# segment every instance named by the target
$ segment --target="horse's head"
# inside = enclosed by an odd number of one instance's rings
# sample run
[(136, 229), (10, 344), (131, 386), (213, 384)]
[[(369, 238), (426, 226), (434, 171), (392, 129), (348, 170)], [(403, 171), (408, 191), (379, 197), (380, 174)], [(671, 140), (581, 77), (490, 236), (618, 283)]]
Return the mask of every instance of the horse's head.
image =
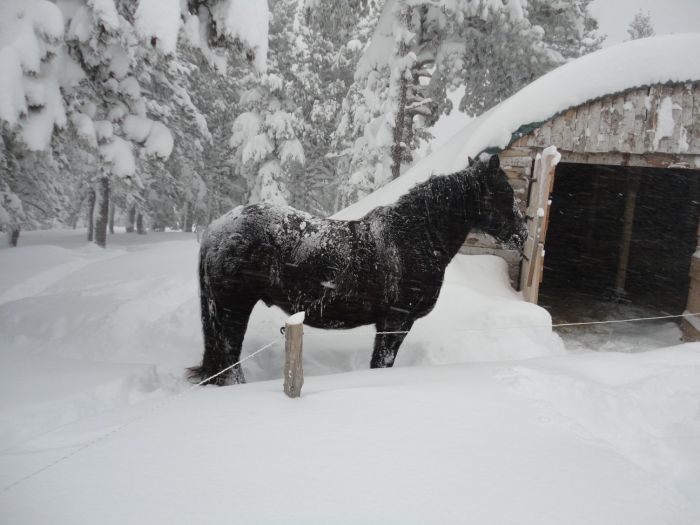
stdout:
[(500, 167), (500, 161), (498, 155), (493, 155), (488, 162), (481, 166), (482, 207), (477, 227), (486, 233), (493, 236), (500, 242), (511, 248), (521, 249), (529, 235), (523, 217), (514, 200), (514, 193), (505, 173)]

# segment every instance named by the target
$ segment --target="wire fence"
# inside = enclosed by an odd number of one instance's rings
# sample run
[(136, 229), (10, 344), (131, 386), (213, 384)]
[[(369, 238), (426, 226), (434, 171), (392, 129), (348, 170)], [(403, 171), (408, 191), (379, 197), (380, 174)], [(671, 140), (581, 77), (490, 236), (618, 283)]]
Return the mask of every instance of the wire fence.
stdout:
[[(283, 337), (278, 337), (231, 365), (204, 379), (184, 390), (157, 403), (148, 410), (116, 427), (110, 431), (91, 440), (44, 466), (16, 480), (0, 489), (0, 496), (21, 484), (31, 479), (122, 431), (136, 422), (161, 409), (167, 404), (192, 391), (269, 349), (282, 341)], [(581, 327), (585, 326), (639, 322), (685, 318), (697, 318), (700, 313), (685, 313), (680, 314), (594, 321), (533, 325), (520, 325), (474, 328), (458, 328), (439, 330), (444, 333), (453, 332), (475, 332), (537, 328)], [(352, 336), (404, 334), (408, 334), (409, 330), (383, 331), (334, 330), (325, 332), (309, 332), (303, 337)], [(23, 447), (18, 445), (2, 451), (1, 455), (7, 455), (10, 451)], [(52, 429), (38, 436), (33, 436), (33, 440), (57, 430)]]
[[(166, 398), (157, 403), (148, 410), (130, 419), (106, 433), (95, 438), (81, 445), (77, 448), (42, 467), (16, 480), (0, 489), (0, 495), (2, 495), (19, 485), (31, 479), (86, 450), (116, 434), (149, 415), (161, 409), (167, 404), (172, 402), (185, 394), (189, 393), (237, 366), (254, 357), (260, 353), (271, 348), (276, 344), (281, 342), (283, 338), (276, 338), (235, 363), (204, 379), (184, 390), (172, 396)], [(46, 435), (57, 429), (52, 430), (41, 435)], [(11, 449), (17, 449), (23, 445), (18, 445)], [(37, 439), (37, 435), (31, 439)]]
[[(639, 322), (657, 320), (668, 320), (672, 319), (698, 317), (700, 313), (685, 313), (681, 314), (631, 318), (610, 320), (558, 323), (529, 324), (523, 325), (509, 325), (482, 327), (466, 328), (441, 328), (437, 330), (443, 333), (475, 332), (494, 331), (538, 328), (547, 329), (567, 327), (579, 327), (597, 325)], [(411, 330), (377, 331), (339, 330), (305, 333), (305, 337), (359, 336), (374, 335), (409, 334)]]

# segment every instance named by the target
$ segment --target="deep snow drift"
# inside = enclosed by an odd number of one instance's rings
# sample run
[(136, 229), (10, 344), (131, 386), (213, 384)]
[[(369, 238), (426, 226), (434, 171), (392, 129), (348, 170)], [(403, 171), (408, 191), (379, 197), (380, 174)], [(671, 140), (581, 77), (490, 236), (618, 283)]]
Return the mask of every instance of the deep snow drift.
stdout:
[[(636, 354), (565, 352), (543, 309), (523, 302), (508, 286), (504, 262), (491, 256), (458, 256), (451, 265), (436, 310), (417, 324), (402, 347), (395, 369), (367, 370), (373, 338), (371, 327), (336, 333), (305, 329), (304, 366), (307, 375), (301, 399), (289, 400), (281, 393), (282, 346), (276, 345), (245, 363), (247, 376), (254, 384), (191, 390), (182, 378), (183, 367), (198, 363), (201, 353), (197, 300), (195, 239), (185, 234), (114, 235), (106, 251), (85, 244), (82, 232), (23, 233), (21, 248), (0, 251), (0, 490), (61, 458), (68, 458), (0, 493), (0, 516), (9, 523), (188, 523), (220, 520), (257, 523), (548, 523), (697, 524), (700, 517), (700, 345), (691, 344)], [(258, 304), (244, 344), (244, 356), (277, 337), (285, 316)]]

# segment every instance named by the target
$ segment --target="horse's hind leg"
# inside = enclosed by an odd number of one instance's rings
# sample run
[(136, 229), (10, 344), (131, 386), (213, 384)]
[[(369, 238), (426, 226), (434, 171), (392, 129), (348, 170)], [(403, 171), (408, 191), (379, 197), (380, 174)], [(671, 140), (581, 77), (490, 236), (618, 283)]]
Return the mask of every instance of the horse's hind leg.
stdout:
[[(202, 298), (202, 313), (204, 344), (205, 348), (202, 365), (196, 369), (192, 369), (192, 375), (203, 380), (224, 370), (240, 360), (241, 349), (249, 318), (257, 300), (243, 296), (226, 302), (218, 301), (211, 297)], [(245, 382), (241, 365), (237, 365), (207, 382), (208, 384), (225, 385)]]
[(392, 367), (396, 358), (399, 348), (413, 324), (413, 319), (401, 317), (403, 318), (390, 318), (382, 320), (376, 323), (377, 333), (370, 365), (371, 368), (377, 368)]

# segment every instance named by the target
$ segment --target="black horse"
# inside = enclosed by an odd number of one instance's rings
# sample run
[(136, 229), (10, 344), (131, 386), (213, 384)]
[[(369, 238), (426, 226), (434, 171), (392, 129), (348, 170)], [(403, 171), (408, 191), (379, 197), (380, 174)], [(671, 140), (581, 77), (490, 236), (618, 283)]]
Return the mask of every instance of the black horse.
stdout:
[[(190, 377), (202, 380), (237, 362), (251, 311), (258, 301), (278, 306), (288, 313), (306, 311), (305, 323), (314, 327), (332, 329), (374, 324), (378, 332), (408, 332), (415, 321), (433, 309), (443, 282), (445, 268), (458, 251), (468, 233), (473, 229), (484, 231), (500, 241), (520, 248), (528, 235), (521, 215), (514, 202), (513, 191), (500, 167), (498, 156), (493, 156), (488, 163), (477, 162), (454, 174), (433, 177), (412, 189), (394, 204), (375, 208), (359, 220), (346, 221), (317, 218), (292, 208), (259, 204), (236, 208), (212, 223), (202, 239), (199, 264), (201, 311), (205, 349), (202, 364), (190, 370)], [(391, 367), (406, 333), (377, 333), (370, 367)], [(212, 381), (219, 385), (244, 381), (242, 371), (239, 366)]]

